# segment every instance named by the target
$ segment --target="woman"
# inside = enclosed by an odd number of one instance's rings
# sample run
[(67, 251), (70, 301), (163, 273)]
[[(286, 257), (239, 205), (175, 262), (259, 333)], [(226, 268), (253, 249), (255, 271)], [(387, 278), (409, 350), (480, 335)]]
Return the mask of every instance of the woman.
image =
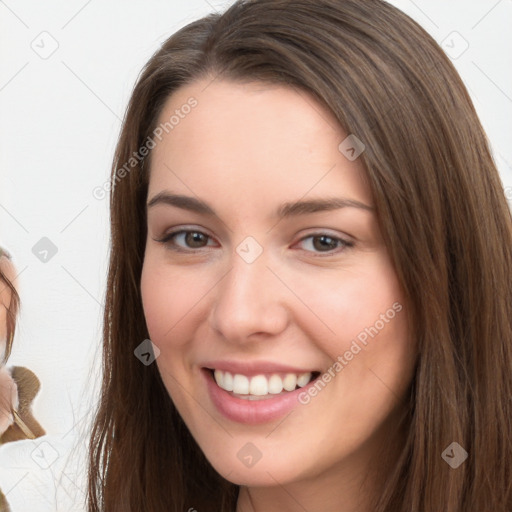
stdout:
[[(24, 367), (15, 366), (9, 368), (5, 366), (10, 355), (15, 332), (16, 320), (20, 303), (17, 288), (17, 277), (10, 253), (0, 246), (0, 349), (3, 355), (0, 365), (0, 444), (25, 439), (34, 439), (45, 434), (41, 426), (33, 416), (31, 408), (32, 402), (40, 388), (40, 382), (36, 375), (30, 370)], [(0, 512), (9, 512), (10, 508), (4, 495), (0, 489)]]
[(0, 338), (4, 344), (3, 348), (2, 363), (5, 364), (9, 357), (11, 352), (15, 329), (16, 319), (19, 306), (19, 297), (16, 288), (16, 272), (11, 260), (13, 259), (8, 251), (0, 246), (0, 294), (1, 302), (4, 307), (0, 308)]
[(508, 418), (512, 415), (512, 222), (502, 185), (469, 95), (448, 58), (424, 30), (397, 9), (379, 0), (239, 1), (221, 15), (211, 15), (180, 30), (149, 60), (133, 92), (116, 152), (112, 177), (111, 212), (112, 243), (104, 326), (104, 372), (102, 394), (91, 439), (88, 499), (89, 511), (174, 510), (258, 512), (275, 510), (413, 512), (512, 510), (512, 433)]

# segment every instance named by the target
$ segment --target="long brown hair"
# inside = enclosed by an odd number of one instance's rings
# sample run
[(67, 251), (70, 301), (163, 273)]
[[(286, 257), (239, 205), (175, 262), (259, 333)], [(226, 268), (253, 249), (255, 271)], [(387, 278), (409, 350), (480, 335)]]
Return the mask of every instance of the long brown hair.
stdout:
[[(397, 463), (386, 475), (383, 494), (375, 498), (375, 512), (429, 512), (512, 511), (512, 221), (502, 185), (483, 130), (469, 95), (451, 62), (425, 30), (399, 10), (380, 0), (241, 0), (222, 14), (212, 14), (174, 33), (151, 58), (140, 75), (129, 102), (111, 173), (111, 248), (104, 321), (103, 387), (90, 443), (88, 512), (109, 511), (235, 511), (238, 487), (222, 479), (205, 459), (177, 412), (161, 380), (156, 365), (144, 366), (132, 352), (148, 335), (142, 308), (140, 282), (146, 237), (146, 210), (150, 158), (125, 166), (152, 135), (164, 102), (181, 86), (203, 78), (273, 83), (308, 91), (333, 112), (346, 134), (354, 134), (366, 145), (362, 156), (377, 210), (380, 227), (404, 291), (419, 352), (408, 408), (407, 431)], [(455, 470), (446, 463), (441, 454), (454, 441), (467, 451), (468, 459)]]
[[(9, 289), (10, 296), (9, 305), (1, 305), (6, 308), (6, 333), (5, 348), (0, 365), (4, 365), (10, 356), (12, 348), (13, 339), (15, 334), (17, 317), (20, 306), (20, 300), (19, 295), (13, 283), (6, 274), (5, 269), (5, 261), (2, 261), (0, 265), (0, 290)], [(5, 258), (9, 261), (8, 265), (12, 265), (11, 260), (11, 255), (4, 249), (0, 248), (0, 258)]]

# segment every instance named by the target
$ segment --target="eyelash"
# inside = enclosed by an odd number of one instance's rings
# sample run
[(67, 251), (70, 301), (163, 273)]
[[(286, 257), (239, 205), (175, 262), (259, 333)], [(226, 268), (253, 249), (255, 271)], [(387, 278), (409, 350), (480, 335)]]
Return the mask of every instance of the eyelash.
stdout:
[[(210, 240), (213, 238), (200, 230), (190, 229), (180, 229), (170, 233), (160, 239), (156, 239), (154, 240), (165, 245), (171, 250), (184, 253), (194, 253), (209, 246), (193, 249), (195, 248), (185, 249), (176, 245), (173, 240), (176, 236), (181, 234), (196, 233), (206, 236)], [(354, 243), (339, 237), (336, 237), (324, 232), (310, 234), (300, 239), (298, 243), (305, 241), (303, 240), (326, 237), (340, 244), (339, 248), (333, 250), (316, 252), (314, 251), (305, 251), (316, 255), (314, 257), (331, 256), (339, 252), (345, 250), (354, 246)]]

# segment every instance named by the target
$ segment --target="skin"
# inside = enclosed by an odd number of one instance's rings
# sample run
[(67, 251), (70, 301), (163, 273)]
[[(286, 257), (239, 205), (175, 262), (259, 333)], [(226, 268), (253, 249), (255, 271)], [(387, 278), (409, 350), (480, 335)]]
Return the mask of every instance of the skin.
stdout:
[[(380, 232), (375, 212), (353, 207), (301, 215), (276, 221), (272, 214), (283, 202), (338, 197), (353, 199), (372, 207), (372, 199), (361, 158), (350, 162), (337, 148), (346, 135), (330, 112), (306, 93), (289, 88), (258, 83), (243, 84), (219, 80), (198, 82), (184, 86), (169, 98), (159, 119), (163, 123), (193, 95), (199, 104), (156, 144), (152, 154), (148, 201), (161, 191), (197, 197), (208, 203), (218, 215), (211, 217), (162, 203), (148, 208), (148, 233), (141, 283), (144, 311), (151, 339), (161, 352), (156, 362), (166, 388), (195, 439), (215, 469), (227, 479), (241, 486), (237, 512), (268, 511), (370, 511), (369, 495), (379, 490), (378, 477), (362, 480), (381, 467), (377, 450), (384, 445), (399, 449), (395, 419), (413, 375), (416, 348), (409, 335), (401, 289)], [(200, 373), (201, 361), (216, 359), (275, 362), (326, 371), (364, 329), (371, 326), (397, 301), (403, 308), (307, 405), (299, 405), (285, 418), (259, 425), (245, 425), (226, 419), (212, 404)], [(174, 252), (172, 239), (167, 244), (157, 241), (179, 226), (206, 233), (202, 247), (188, 245), (184, 235), (174, 237), (174, 244), (188, 252)], [(236, 253), (237, 246), (251, 235), (264, 251), (251, 265)], [(261, 459), (250, 469), (241, 463), (236, 454), (249, 441), (262, 453)], [(318, 241), (322, 234), (352, 242), (352, 248), (335, 243), (329, 251)]]

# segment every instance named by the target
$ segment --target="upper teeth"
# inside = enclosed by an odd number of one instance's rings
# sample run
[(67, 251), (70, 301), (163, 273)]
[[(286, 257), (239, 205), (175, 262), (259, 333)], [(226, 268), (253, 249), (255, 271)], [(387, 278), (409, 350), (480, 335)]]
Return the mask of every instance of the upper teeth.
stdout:
[(290, 373), (284, 375), (284, 378), (277, 374), (273, 374), (269, 377), (262, 374), (250, 377), (240, 374), (232, 374), (226, 371), (216, 370), (214, 372), (215, 380), (218, 386), (227, 391), (231, 391), (236, 394), (256, 395), (261, 396), (269, 394), (280, 394), (283, 390), (288, 391), (294, 391), (297, 386), (302, 387), (309, 383), (313, 373), (304, 373), (299, 375)]

